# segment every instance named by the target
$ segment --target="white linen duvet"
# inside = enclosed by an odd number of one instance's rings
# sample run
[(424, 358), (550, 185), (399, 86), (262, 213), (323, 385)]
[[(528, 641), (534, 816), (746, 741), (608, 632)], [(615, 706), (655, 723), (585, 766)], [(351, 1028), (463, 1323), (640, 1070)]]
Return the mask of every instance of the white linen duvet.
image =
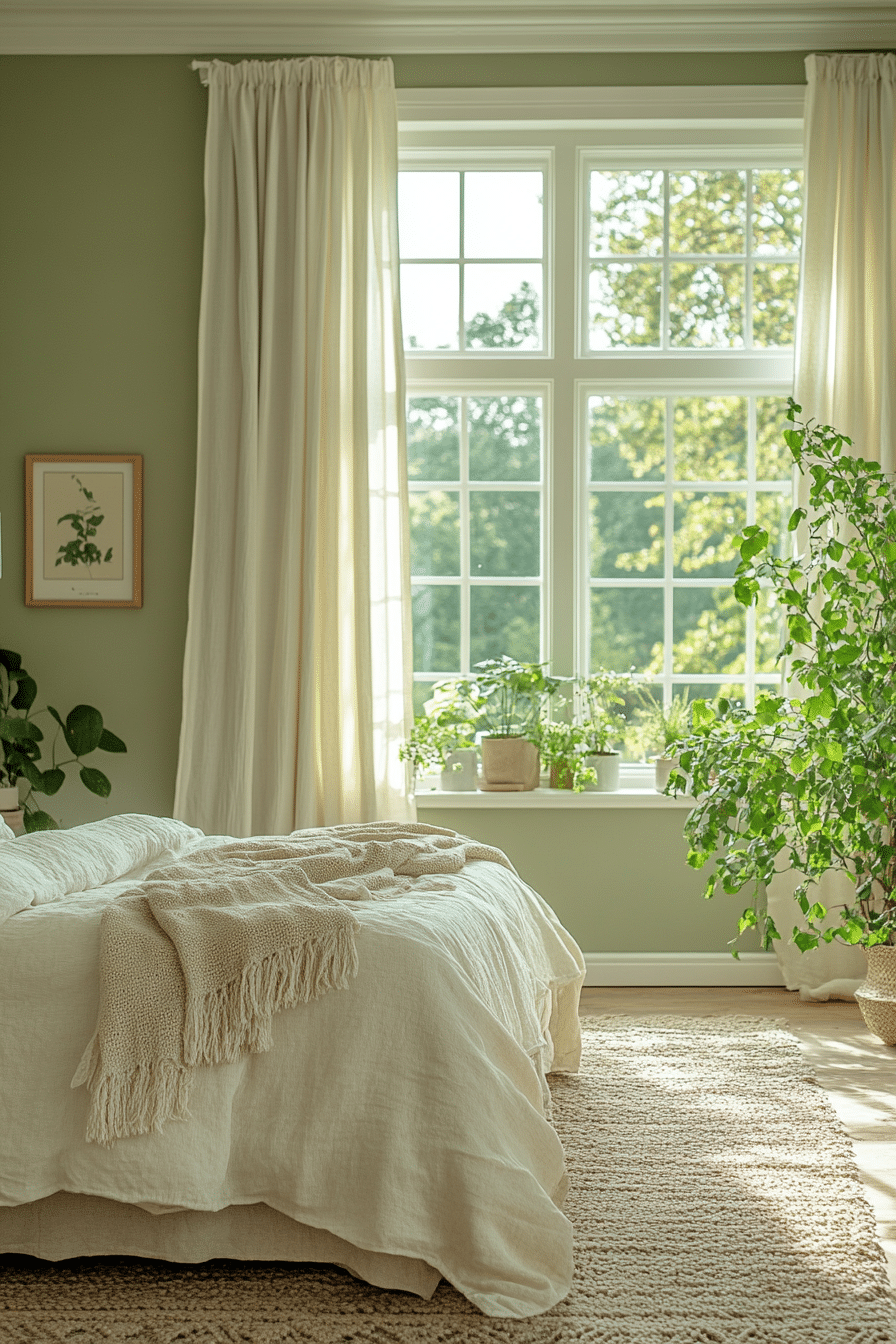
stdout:
[[(271, 1051), (196, 1070), (188, 1119), (167, 1121), (163, 1132), (124, 1138), (108, 1149), (85, 1141), (89, 1095), (70, 1085), (97, 1018), (100, 917), (104, 908), (165, 862), (222, 841), (167, 819), (132, 816), (0, 843), (0, 1252), (23, 1249), (18, 1233), (4, 1236), (3, 1213), (65, 1191), (139, 1207), (161, 1216), (261, 1205), (362, 1251), (431, 1265), (488, 1315), (520, 1317), (543, 1312), (568, 1293), (572, 1271), (571, 1228), (561, 1209), (566, 1183), (562, 1147), (548, 1119), (547, 1071), (576, 1071), (579, 1062), (578, 995), (584, 973), (582, 954), (546, 904), (513, 873), (495, 863), (474, 861), (452, 878), (453, 895), (416, 890), (393, 901), (355, 903), (359, 971), (347, 986), (275, 1015)], [(339, 1260), (364, 1275), (363, 1258)]]

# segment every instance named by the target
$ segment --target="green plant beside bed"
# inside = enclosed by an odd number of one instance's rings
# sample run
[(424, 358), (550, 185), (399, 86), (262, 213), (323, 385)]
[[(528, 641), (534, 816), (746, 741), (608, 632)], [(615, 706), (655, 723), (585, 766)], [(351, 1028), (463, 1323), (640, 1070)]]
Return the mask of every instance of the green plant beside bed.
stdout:
[[(801, 408), (791, 400), (785, 439), (809, 487), (808, 508), (793, 511), (788, 528), (800, 537), (802, 555), (781, 557), (767, 531), (751, 524), (739, 536), (741, 560), (734, 581), (734, 593), (744, 606), (755, 604), (761, 592), (773, 594), (784, 614), (787, 629), (780, 657), (786, 659), (791, 695), (763, 692), (752, 711), (722, 698), (715, 709), (699, 699), (693, 706), (693, 731), (680, 753), (681, 768), (690, 776), (697, 802), (685, 825), (692, 867), (712, 866), (704, 894), (750, 892), (751, 901), (739, 919), (739, 934), (756, 927), (766, 950), (780, 934), (765, 908), (765, 888), (776, 873), (792, 869), (804, 877), (795, 890), (793, 942), (804, 951), (835, 939), (867, 948), (896, 942), (896, 510), (896, 485), (877, 465), (842, 451), (851, 441), (829, 427), (797, 421)], [(830, 911), (814, 898), (812, 888), (828, 870), (842, 871), (855, 886), (855, 898)]]
[[(52, 705), (36, 712), (33, 708), (37, 695), (37, 683), (22, 666), (20, 654), (0, 648), (0, 786), (16, 787), (23, 778), (29, 787), (21, 802), (26, 832), (58, 828), (58, 822), (36, 804), (33, 794), (54, 795), (64, 783), (67, 766), (79, 765), (79, 777), (86, 788), (100, 797), (109, 797), (112, 783), (102, 771), (81, 762), (96, 749), (119, 754), (127, 750), (123, 741), (104, 727), (101, 713), (90, 705), (77, 705), (64, 719)], [(34, 717), (47, 712), (58, 726), (50, 746), (50, 767), (41, 769), (44, 735)], [(57, 760), (57, 746), (60, 735), (71, 755), (70, 759)]]

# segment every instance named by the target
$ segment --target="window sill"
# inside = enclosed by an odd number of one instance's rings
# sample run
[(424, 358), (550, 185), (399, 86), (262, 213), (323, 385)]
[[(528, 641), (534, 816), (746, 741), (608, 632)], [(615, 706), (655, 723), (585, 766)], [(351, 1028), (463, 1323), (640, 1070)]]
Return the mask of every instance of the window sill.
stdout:
[(444, 808), (568, 808), (572, 809), (613, 808), (618, 809), (639, 808), (692, 809), (695, 802), (693, 797), (682, 795), (675, 797), (663, 795), (650, 788), (623, 788), (611, 793), (587, 791), (578, 794), (568, 790), (545, 788), (541, 787), (531, 791), (513, 792), (453, 791), (421, 788), (415, 794), (416, 806), (421, 810)]

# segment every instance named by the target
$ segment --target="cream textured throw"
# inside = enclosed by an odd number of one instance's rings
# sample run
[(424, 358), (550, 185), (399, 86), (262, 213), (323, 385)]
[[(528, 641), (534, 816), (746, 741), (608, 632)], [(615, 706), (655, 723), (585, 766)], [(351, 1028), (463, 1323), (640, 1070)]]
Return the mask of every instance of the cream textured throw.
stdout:
[(85, 1083), (93, 1094), (86, 1139), (108, 1145), (120, 1137), (160, 1130), (167, 1118), (187, 1118), (192, 1066), (228, 1061), (271, 1048), (271, 1014), (345, 985), (357, 969), (355, 937), (359, 924), (347, 901), (380, 899), (415, 890), (452, 891), (451, 885), (426, 875), (458, 873), (469, 860), (485, 859), (513, 868), (501, 851), (425, 823), (378, 823), (298, 831), (289, 836), (236, 841), (196, 852), (153, 873), (103, 912), (100, 930), (100, 1000), (97, 1029), (72, 1080), (73, 1088)]

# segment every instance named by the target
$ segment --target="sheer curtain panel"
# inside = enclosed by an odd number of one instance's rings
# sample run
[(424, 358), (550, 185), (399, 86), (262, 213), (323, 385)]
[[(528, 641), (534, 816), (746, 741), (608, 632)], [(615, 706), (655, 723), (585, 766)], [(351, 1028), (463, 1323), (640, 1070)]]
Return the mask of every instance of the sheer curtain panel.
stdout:
[[(804, 225), (797, 337), (795, 395), (805, 418), (834, 426), (852, 439), (856, 455), (880, 462), (887, 472), (896, 470), (896, 56), (887, 53), (812, 55), (806, 61), (808, 83), (805, 118)], [(781, 946), (795, 923), (791, 908), (791, 892), (799, 879), (786, 874), (771, 885), (768, 906), (783, 937), (775, 945), (788, 988), (826, 995), (832, 981), (863, 979), (866, 965), (861, 950), (835, 943), (803, 955), (791, 944)], [(830, 872), (822, 880), (817, 898), (828, 907), (844, 901), (854, 889), (845, 877)]]
[(398, 291), (396, 101), (390, 60), (312, 59), (203, 65), (210, 93), (205, 166), (206, 221), (200, 318), (197, 484), (175, 815), (209, 832), (241, 836), (363, 820), (410, 817), (413, 806), (397, 750), (407, 730), (411, 704), (410, 593), (402, 349)]

